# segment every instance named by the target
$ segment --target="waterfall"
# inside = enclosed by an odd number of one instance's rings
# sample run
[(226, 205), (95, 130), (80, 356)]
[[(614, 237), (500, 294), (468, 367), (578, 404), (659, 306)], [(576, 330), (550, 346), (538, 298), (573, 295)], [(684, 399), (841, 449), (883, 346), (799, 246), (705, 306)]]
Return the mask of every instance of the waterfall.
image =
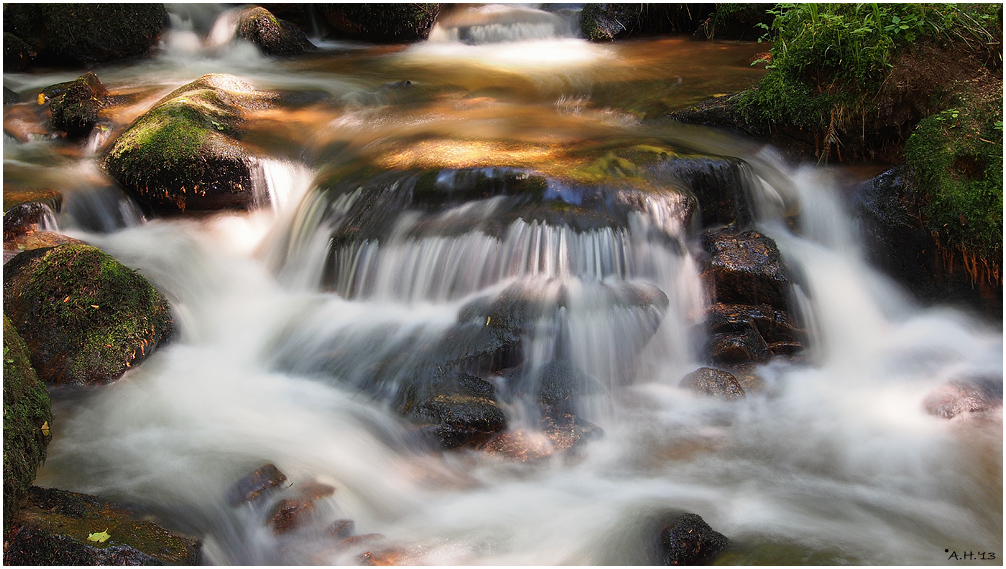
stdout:
[(477, 45), (577, 37), (579, 32), (574, 28), (578, 21), (574, 18), (527, 7), (513, 5), (488, 4), (480, 6), (458, 9), (439, 18), (430, 33), (429, 41), (433, 43), (462, 43), (470, 45)]

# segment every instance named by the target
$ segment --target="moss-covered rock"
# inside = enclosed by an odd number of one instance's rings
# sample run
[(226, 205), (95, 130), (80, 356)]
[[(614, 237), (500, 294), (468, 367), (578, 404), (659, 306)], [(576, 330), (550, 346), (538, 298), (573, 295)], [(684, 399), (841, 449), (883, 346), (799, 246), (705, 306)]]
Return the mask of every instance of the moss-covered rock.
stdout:
[(262, 52), (268, 55), (287, 56), (298, 55), (317, 48), (307, 38), (303, 31), (293, 24), (276, 18), (268, 9), (256, 6), (241, 11), (235, 33), (236, 38), (246, 40), (258, 46)]
[(111, 382), (147, 357), (160, 345), (169, 340), (173, 329), (173, 322), (167, 300), (143, 277), (94, 247), (74, 244), (30, 251), (17, 255), (4, 266), (4, 306), (6, 312), (26, 343), (39, 378), (47, 383), (81, 385)]
[[(168, 20), (164, 4), (69, 3), (41, 4), (6, 3), (4, 7), (4, 32), (18, 36), (38, 54), (34, 64), (50, 65), (83, 64), (102, 62), (141, 55), (154, 45)], [(8, 61), (5, 52), (5, 69)]]
[(175, 210), (208, 210), (249, 207), (255, 200), (252, 185), (252, 170), (255, 166), (255, 157), (238, 141), (243, 134), (242, 123), (245, 110), (266, 105), (269, 98), (232, 75), (207, 75), (172, 92), (139, 118), (115, 140), (101, 160), (103, 169), (136, 198), (156, 209)]
[(33, 53), (31, 47), (19, 37), (13, 34), (4, 32), (3, 37), (4, 61), (4, 72), (15, 72), (22, 71), (28, 67), (33, 57)]
[(99, 120), (99, 113), (105, 106), (108, 96), (108, 91), (93, 71), (88, 72), (72, 81), (48, 87), (40, 93), (39, 102), (48, 101), (50, 105), (51, 123), (54, 128), (65, 132), (72, 138), (79, 138), (87, 136)]
[(31, 487), (28, 494), (26, 507), (14, 518), (10, 535), (5, 545), (3, 560), (6, 565), (198, 565), (200, 561), (201, 543), (197, 540), (174, 533), (151, 521), (140, 518), (139, 513), (124, 505), (113, 503), (94, 496), (47, 488)]
[(8, 532), (12, 517), (35, 477), (36, 471), (45, 459), (47, 445), (51, 439), (50, 429), (52, 420), (49, 395), (43, 383), (39, 381), (29, 359), (28, 349), (5, 313), (3, 319), (3, 337), (4, 355), (3, 372), (4, 394), (4, 425), (3, 429), (4, 449), (3, 477), (4, 481), (3, 499), (4, 537)]
[(673, 33), (692, 33), (715, 11), (715, 4), (666, 4), (654, 3), (646, 4), (592, 3), (584, 5), (581, 15), (581, 31), (586, 39), (597, 42), (611, 41), (632, 36)]
[(427, 38), (440, 10), (440, 4), (432, 3), (377, 3), (373, 4), (325, 4), (318, 6), (325, 18), (335, 31), (334, 36), (344, 38), (377, 43), (405, 43), (423, 40)]

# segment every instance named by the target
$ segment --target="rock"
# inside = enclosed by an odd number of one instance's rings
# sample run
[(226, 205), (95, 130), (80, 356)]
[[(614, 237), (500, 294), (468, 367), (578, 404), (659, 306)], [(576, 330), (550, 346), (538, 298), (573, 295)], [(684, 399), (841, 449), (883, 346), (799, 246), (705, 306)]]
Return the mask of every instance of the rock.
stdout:
[(310, 518), (314, 511), (314, 503), (310, 500), (303, 500), (284, 498), (277, 503), (272, 512), (268, 524), (272, 526), (275, 535), (280, 535), (291, 531), (303, 525)]
[(348, 537), (353, 534), (355, 524), (352, 520), (346, 519), (340, 519), (329, 525), (325, 532), (326, 535), (341, 539)]
[(12, 207), (3, 212), (3, 238), (4, 242), (12, 241), (18, 237), (37, 231), (41, 225), (49, 221), (55, 221), (55, 213), (49, 204), (41, 202), (26, 202)]
[(709, 563), (717, 554), (728, 546), (729, 540), (720, 533), (715, 531), (697, 514), (685, 513), (674, 518), (661, 532), (661, 539), (664, 565), (703, 565)]
[(716, 4), (646, 4), (592, 3), (584, 5), (581, 14), (581, 30), (585, 38), (594, 42), (609, 41), (645, 34), (678, 33), (691, 33), (714, 12)]
[(922, 222), (923, 198), (918, 190), (910, 167), (899, 167), (887, 171), (859, 185), (855, 190), (852, 200), (858, 226), (862, 234), (867, 259), (925, 304), (948, 303), (970, 307), (986, 315), (1002, 316), (1002, 282), (990, 283), (983, 279), (973, 283), (965, 270), (952, 271), (952, 267), (964, 265), (959, 253), (942, 251)]
[(405, 43), (426, 40), (440, 10), (440, 4), (432, 3), (423, 3), (407, 4), (324, 4), (317, 6), (325, 18), (335, 31), (334, 36), (343, 38), (376, 43)]
[(86, 243), (77, 239), (61, 234), (49, 231), (34, 231), (24, 234), (19, 234), (9, 241), (4, 241), (4, 254), (3, 263), (5, 264), (15, 256), (25, 251), (32, 251), (38, 249), (55, 247), (61, 245), (86, 245)]
[(658, 172), (667, 174), (680, 181), (682, 186), (692, 192), (696, 198), (701, 218), (701, 223), (704, 228), (722, 225), (733, 225), (740, 228), (746, 228), (752, 225), (754, 218), (752, 204), (745, 189), (748, 185), (746, 178), (753, 175), (745, 164), (738, 160), (707, 157), (681, 158), (676, 157), (668, 160), (658, 168)]
[[(108, 96), (108, 92), (94, 72), (89, 71), (75, 80), (47, 88), (40, 96), (40, 101), (44, 98), (50, 101), (51, 123), (54, 128), (66, 132), (69, 137), (74, 138), (86, 137), (99, 121), (99, 113), (105, 106)], [(46, 95), (47, 91), (52, 97)]]
[(680, 387), (702, 394), (724, 399), (736, 399), (745, 397), (745, 391), (733, 374), (725, 371), (707, 367), (702, 367), (685, 376), (680, 383)]
[(3, 517), (4, 521), (3, 530), (6, 537), (12, 519), (35, 477), (36, 472), (45, 460), (47, 444), (51, 441), (52, 415), (49, 394), (31, 366), (26, 346), (7, 316), (3, 315), (3, 329), (4, 360), (3, 367), (4, 410)]
[[(31, 47), (19, 37), (11, 33), (3, 32), (4, 65), (3, 69), (5, 73), (24, 71), (29, 65), (34, 55)], [(5, 96), (4, 105), (8, 104), (5, 89)]]
[(538, 401), (561, 413), (569, 414), (575, 412), (576, 408), (575, 404), (579, 396), (600, 391), (601, 389), (596, 380), (590, 377), (581, 370), (567, 361), (553, 360), (542, 367), (537, 385), (536, 393)]
[[(38, 54), (33, 64), (64, 66), (105, 62), (144, 54), (154, 45), (168, 22), (167, 12), (163, 4), (88, 3), (78, 4), (11, 4), (4, 7), (4, 32), (16, 35)], [(5, 71), (7, 62), (5, 37)]]
[(710, 230), (703, 233), (703, 245), (710, 258), (703, 271), (702, 277), (711, 293), (714, 302), (758, 305), (765, 304), (785, 310), (788, 306), (791, 283), (776, 244), (769, 238), (753, 230), (738, 233), (730, 230)]
[(39, 378), (49, 384), (89, 385), (111, 382), (142, 361), (172, 336), (173, 322), (167, 300), (143, 277), (93, 246), (69, 244), (47, 249), (38, 249), (17, 255), (4, 266), (4, 308), (26, 343)]
[(754, 306), (742, 304), (731, 304), (717, 303), (708, 308), (706, 314), (706, 327), (710, 335), (708, 346), (709, 361), (719, 364), (738, 364), (748, 362), (765, 363), (774, 356), (784, 356), (797, 355), (802, 351), (806, 333), (786, 311), (780, 310), (766, 304)]
[(18, 103), (20, 98), (18, 94), (12, 90), (6, 87), (3, 87), (3, 104), (4, 106), (13, 104)]
[[(151, 521), (139, 518), (138, 514), (126, 506), (107, 501), (97, 497), (54, 489), (30, 487), (25, 506), (13, 519), (11, 532), (5, 543), (3, 563), (9, 565), (199, 565), (202, 545), (199, 541), (173, 533)], [(109, 535), (105, 541), (89, 540), (89, 536), (103, 532)]]
[(966, 413), (982, 412), (997, 408), (1001, 408), (1003, 404), (1003, 379), (980, 379), (964, 381), (952, 381), (931, 392), (924, 401), (924, 407), (929, 414), (948, 419)]
[(252, 172), (256, 165), (256, 158), (240, 144), (242, 119), (246, 110), (267, 105), (269, 97), (231, 75), (206, 75), (167, 95), (118, 137), (101, 159), (103, 169), (137, 199), (155, 209), (168, 211), (209, 210), (250, 207), (256, 200), (252, 185)]
[(543, 406), (544, 416), (542, 422), (544, 435), (551, 441), (555, 452), (562, 452), (579, 447), (583, 443), (603, 437), (605, 431), (598, 426), (573, 415), (548, 406)]
[(441, 447), (447, 449), (454, 449), (478, 445), (505, 429), (507, 425), (506, 418), (500, 405), (490, 398), (461, 394), (438, 394), (428, 399), (417, 402), (404, 413), (413, 421), (426, 426), (425, 431), (435, 436)]
[(256, 6), (245, 9), (240, 13), (235, 33), (235, 38), (246, 40), (258, 46), (263, 53), (269, 55), (284, 56), (299, 55), (317, 48), (307, 38), (302, 30), (289, 22), (277, 18), (268, 10), (262, 7)]
[(229, 502), (233, 507), (245, 502), (254, 501), (264, 493), (274, 489), (288, 479), (274, 464), (268, 463), (245, 476), (232, 486), (227, 495)]

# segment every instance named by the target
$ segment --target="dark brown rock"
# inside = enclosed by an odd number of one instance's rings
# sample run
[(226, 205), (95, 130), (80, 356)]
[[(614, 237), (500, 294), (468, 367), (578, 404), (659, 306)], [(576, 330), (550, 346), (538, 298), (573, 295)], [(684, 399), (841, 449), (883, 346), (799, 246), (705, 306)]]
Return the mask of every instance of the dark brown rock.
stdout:
[(674, 518), (662, 531), (661, 538), (664, 565), (703, 565), (709, 563), (721, 551), (727, 547), (729, 540), (720, 533), (715, 531), (697, 514), (685, 513)]
[[(32, 487), (28, 493), (25, 506), (14, 518), (11, 531), (5, 542), (3, 561), (7, 565), (198, 565), (200, 560), (201, 545), (199, 541), (174, 533), (147, 519), (140, 519), (136, 510), (97, 497), (54, 489)], [(95, 534), (108, 534), (104, 541), (97, 541)]]
[(446, 449), (454, 449), (470, 446), (476, 446), (505, 429), (507, 425), (506, 418), (500, 406), (490, 398), (460, 394), (438, 394), (415, 405), (407, 415), (418, 423), (427, 425), (425, 430), (433, 435), (441, 446)]
[(702, 367), (684, 377), (680, 383), (680, 386), (698, 393), (725, 399), (736, 399), (745, 397), (745, 391), (733, 374), (725, 371), (707, 367)]
[(711, 362), (722, 364), (738, 364), (748, 362), (765, 363), (774, 356), (785, 355), (797, 355), (802, 351), (806, 333), (787, 312), (768, 305), (723, 304), (719, 303), (708, 307), (706, 315), (706, 326), (710, 335), (708, 347), (708, 355)]
[(286, 533), (304, 525), (314, 512), (314, 505), (312, 501), (286, 498), (281, 500), (274, 508), (271, 515), (268, 523), (273, 527), (274, 534), (278, 535)]
[(758, 305), (767, 304), (784, 310), (788, 308), (791, 283), (777, 246), (771, 239), (756, 231), (735, 232), (728, 230), (711, 230), (703, 233), (703, 245), (709, 257), (702, 276), (712, 294), (714, 302)]
[(244, 502), (254, 501), (264, 493), (275, 488), (288, 479), (275, 465), (268, 463), (245, 476), (234, 485), (228, 492), (228, 499), (231, 504), (236, 506)]
[(94, 72), (89, 71), (73, 81), (52, 86), (43, 90), (39, 101), (45, 100), (50, 103), (51, 123), (54, 128), (64, 132), (71, 138), (82, 138), (87, 136), (99, 121), (99, 113), (106, 105), (109, 93)]
[(980, 380), (956, 381), (950, 382), (930, 393), (924, 402), (924, 407), (929, 414), (948, 419), (966, 413), (981, 412), (1003, 407), (1003, 379), (982, 379)]

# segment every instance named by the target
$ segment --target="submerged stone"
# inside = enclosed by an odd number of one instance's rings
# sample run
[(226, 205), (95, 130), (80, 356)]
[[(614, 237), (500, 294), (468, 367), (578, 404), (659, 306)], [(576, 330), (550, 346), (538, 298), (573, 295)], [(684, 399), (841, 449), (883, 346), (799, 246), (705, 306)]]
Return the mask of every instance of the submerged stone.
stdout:
[(1002, 407), (1003, 403), (1003, 379), (978, 379), (980, 380), (951, 381), (930, 393), (923, 403), (925, 409), (931, 415), (948, 419), (967, 413), (983, 412)]
[(252, 502), (268, 491), (273, 490), (288, 479), (274, 464), (268, 463), (246, 475), (232, 486), (227, 495), (229, 503), (235, 507), (243, 502)]
[(274, 534), (278, 535), (290, 532), (305, 524), (314, 512), (314, 505), (312, 501), (307, 499), (296, 499), (286, 498), (279, 501), (274, 507), (271, 515), (268, 524), (272, 526)]
[(18, 510), (21, 499), (25, 497), (38, 469), (45, 460), (47, 444), (51, 441), (52, 415), (49, 395), (44, 384), (39, 381), (31, 364), (26, 346), (7, 316), (3, 315), (3, 329), (4, 360), (3, 367), (3, 392), (4, 420), (3, 433), (4, 449), (3, 472), (3, 532), (7, 535), (14, 513)]
[(14, 518), (11, 532), (6, 540), (3, 561), (7, 565), (196, 565), (200, 563), (202, 543), (197, 540), (174, 533), (147, 519), (141, 519), (137, 512), (129, 507), (89, 495), (32, 486), (28, 493), (26, 505)]
[(712, 230), (703, 233), (703, 245), (710, 257), (702, 274), (715, 302), (758, 305), (767, 304), (784, 310), (788, 308), (791, 282), (777, 246), (771, 239), (755, 231), (735, 232), (727, 230)]
[(96, 248), (85, 245), (67, 244), (51, 248), (34, 250), (17, 255), (4, 266), (4, 308), (26, 343), (34, 366), (41, 380), (49, 384), (85, 385), (107, 383), (116, 380), (131, 367), (145, 360), (157, 347), (170, 339), (173, 331), (173, 321), (167, 300), (143, 277)]
[(725, 371), (707, 367), (702, 367), (684, 376), (679, 386), (701, 394), (726, 399), (737, 399), (745, 396), (745, 391), (733, 374)]

